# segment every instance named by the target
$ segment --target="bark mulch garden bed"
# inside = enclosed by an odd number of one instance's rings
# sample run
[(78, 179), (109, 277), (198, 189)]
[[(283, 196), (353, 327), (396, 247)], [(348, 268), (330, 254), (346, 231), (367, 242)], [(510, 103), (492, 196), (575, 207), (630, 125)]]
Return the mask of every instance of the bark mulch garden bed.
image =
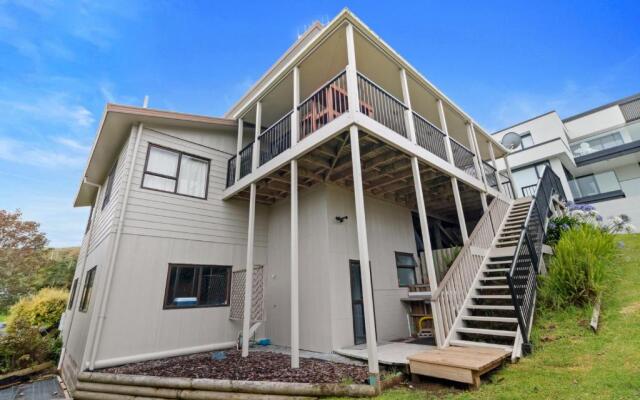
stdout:
[(98, 371), (107, 373), (171, 377), (238, 380), (247, 381), (267, 381), (313, 383), (348, 383), (363, 384), (367, 383), (368, 373), (367, 367), (308, 358), (300, 358), (300, 369), (290, 369), (290, 355), (263, 351), (252, 351), (247, 358), (241, 358), (241, 351), (231, 350), (225, 352), (226, 358), (219, 360), (212, 359), (212, 353), (208, 352), (129, 364), (105, 369)]

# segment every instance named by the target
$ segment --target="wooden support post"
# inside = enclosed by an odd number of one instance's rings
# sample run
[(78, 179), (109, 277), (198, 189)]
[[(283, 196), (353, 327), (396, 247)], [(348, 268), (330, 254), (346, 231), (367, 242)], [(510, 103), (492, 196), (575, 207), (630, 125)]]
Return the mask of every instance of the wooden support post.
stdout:
[(504, 157), (505, 164), (513, 193), (514, 199), (516, 199), (520, 197), (520, 196), (516, 187), (515, 181), (514, 181), (512, 173), (509, 162), (508, 161), (508, 155), (507, 153)]
[[(428, 225), (428, 221), (422, 186), (419, 164), (417, 157), (411, 157), (411, 163), (418, 211), (423, 241), (426, 266), (430, 290), (433, 295), (437, 289), (437, 276), (433, 259), (433, 255), (429, 230)], [(435, 339), (438, 346), (443, 346), (445, 338), (442, 338), (440, 334), (440, 325), (441, 323), (440, 316), (436, 314), (434, 304), (432, 304), (432, 313), (434, 328)]]
[(252, 167), (251, 171), (254, 172), (259, 166), (259, 156), (260, 148), (259, 137), (261, 133), (261, 128), (262, 106), (262, 102), (258, 101), (256, 104), (256, 108), (255, 135), (252, 153)]
[(414, 122), (409, 90), (408, 85), (408, 80), (406, 75), (406, 71), (403, 67), (400, 70), (400, 77), (403, 97), (403, 101), (408, 108), (404, 111), (405, 117), (405, 125), (408, 133), (408, 137), (413, 143), (417, 143), (416, 138)]
[(493, 144), (490, 140), (486, 143), (488, 143), (488, 149), (493, 167), (495, 171), (494, 171), (496, 182), (498, 192), (499, 190), (502, 194), (503, 193), (505, 192), (501, 182), (500, 175), (497, 166)]
[(442, 131), (445, 135), (445, 147), (448, 160), (451, 164), (455, 166), (451, 144), (446, 121), (444, 108), (443, 103), (441, 99), (437, 99), (437, 105), (439, 117), (441, 124)]
[(458, 220), (463, 241), (466, 244), (469, 240), (463, 208), (457, 178), (451, 176), (451, 181), (454, 198), (457, 212)]
[[(452, 189), (456, 206), (458, 219), (461, 233), (464, 243), (468, 242), (468, 236), (465, 218), (464, 216), (457, 178), (452, 176), (451, 181)], [(445, 135), (445, 147), (447, 152), (447, 156), (450, 163), (455, 166), (454, 161), (448, 129), (446, 121), (444, 108), (442, 100), (438, 98), (437, 102), (438, 112), (441, 124), (442, 130)]]
[(256, 196), (256, 183), (252, 182), (250, 186), (249, 211), (246, 262), (245, 274), (244, 306), (243, 317), (242, 342), (242, 357), (247, 357), (249, 352), (249, 332), (251, 323), (253, 283), (254, 246), (255, 220)]
[(361, 166), (358, 127), (354, 125), (350, 127), (350, 136), (353, 176), (353, 183), (355, 202), (358, 242), (364, 309), (369, 375), (370, 384), (377, 387), (379, 386), (379, 371), (377, 349), (375, 316), (373, 306), (373, 296), (371, 282), (370, 262), (369, 257), (365, 214), (364, 195)]
[(237, 143), (236, 150), (236, 155), (235, 176), (234, 183), (238, 181), (240, 178), (241, 163), (240, 160), (240, 153), (243, 147), (243, 132), (244, 126), (242, 118), (239, 118), (238, 121)]
[(346, 68), (346, 78), (348, 97), (348, 102), (349, 112), (352, 114), (359, 111), (359, 97), (357, 75), (356, 59), (354, 35), (352, 23), (346, 24), (346, 36), (347, 58), (348, 64)]
[(484, 213), (488, 208), (486, 194), (488, 190), (488, 186), (486, 180), (484, 172), (484, 168), (482, 164), (482, 160), (480, 151), (478, 147), (475, 135), (475, 131), (471, 122), (467, 122), (466, 126), (468, 139), (470, 146), (474, 155), (474, 165), (479, 178), (483, 182), (484, 186), (484, 191), (481, 191), (480, 194), (481, 202)]
[(299, 264), (298, 217), (298, 168), (297, 159), (291, 160), (291, 197), (290, 195), (291, 207), (291, 272), (290, 270), (291, 280), (291, 368), (299, 368), (299, 289), (298, 274)]
[(297, 65), (293, 70), (293, 111), (291, 117), (291, 148), (297, 143), (299, 136), (299, 112), (298, 108), (300, 100), (300, 75), (299, 68)]

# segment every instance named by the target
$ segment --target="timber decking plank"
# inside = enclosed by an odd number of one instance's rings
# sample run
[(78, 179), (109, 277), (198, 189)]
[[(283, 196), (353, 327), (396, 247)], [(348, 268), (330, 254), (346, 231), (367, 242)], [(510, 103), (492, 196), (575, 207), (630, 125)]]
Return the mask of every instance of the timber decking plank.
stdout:
[(510, 352), (501, 349), (460, 347), (448, 347), (448, 348), (419, 353), (408, 357), (410, 364), (419, 363), (434, 364), (466, 369), (474, 371), (483, 371), (488, 367), (504, 359), (509, 356)]

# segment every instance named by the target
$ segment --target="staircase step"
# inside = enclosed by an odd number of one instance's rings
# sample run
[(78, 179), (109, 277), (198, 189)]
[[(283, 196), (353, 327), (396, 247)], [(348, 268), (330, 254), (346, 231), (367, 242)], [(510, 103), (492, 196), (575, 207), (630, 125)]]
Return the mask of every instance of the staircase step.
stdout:
[(451, 340), (449, 344), (453, 346), (466, 347), (480, 347), (495, 348), (502, 349), (508, 352), (514, 351), (512, 350), (514, 349), (510, 346), (496, 344), (490, 343), (478, 342), (462, 340)]
[(507, 272), (511, 269), (509, 268), (498, 268), (494, 269), (485, 269), (484, 272)]
[(504, 300), (513, 298), (510, 296), (512, 295), (475, 295), (471, 297), (474, 299), (481, 299), (485, 300), (490, 299), (495, 299)]
[(468, 321), (490, 322), (513, 323), (518, 323), (518, 322), (517, 318), (507, 317), (482, 316), (462, 316), (462, 319)]
[(509, 289), (509, 286), (507, 285), (503, 285), (485, 286), (484, 285), (482, 286), (477, 287), (477, 289), (482, 290), (492, 290), (505, 289)]
[(513, 238), (519, 238), (520, 236), (520, 232), (516, 232), (514, 233), (503, 233), (499, 236), (499, 240), (501, 240)]
[(499, 330), (489, 329), (470, 328), (460, 327), (456, 331), (460, 333), (474, 334), (481, 335), (495, 336), (508, 337), (516, 337), (516, 331)]
[(515, 310), (514, 306), (510, 305), (469, 305), (465, 308), (476, 310), (493, 310), (510, 311)]
[(505, 280), (506, 282), (506, 277), (504, 276), (499, 276), (497, 277), (481, 277), (480, 280), (485, 281), (496, 281)]
[(487, 262), (487, 265), (491, 265), (508, 264), (512, 264), (512, 260), (489, 260), (491, 261)]

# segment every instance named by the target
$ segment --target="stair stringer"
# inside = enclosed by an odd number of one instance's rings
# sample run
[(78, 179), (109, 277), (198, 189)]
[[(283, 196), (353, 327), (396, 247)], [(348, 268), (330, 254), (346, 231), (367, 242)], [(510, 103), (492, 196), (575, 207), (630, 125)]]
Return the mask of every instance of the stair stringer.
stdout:
[(476, 291), (488, 260), (491, 258), (491, 250), (495, 248), (497, 242), (505, 226), (507, 220), (513, 208), (516, 204), (516, 200), (511, 200), (507, 211), (504, 215), (499, 228), (494, 236), (491, 244), (488, 250), (484, 256), (480, 266), (472, 284), (467, 294), (460, 310), (446, 339), (443, 347), (449, 347), (452, 340), (459, 339), (457, 332), (462, 325), (462, 317), (470, 315), (467, 307), (472, 303), (472, 295)]

